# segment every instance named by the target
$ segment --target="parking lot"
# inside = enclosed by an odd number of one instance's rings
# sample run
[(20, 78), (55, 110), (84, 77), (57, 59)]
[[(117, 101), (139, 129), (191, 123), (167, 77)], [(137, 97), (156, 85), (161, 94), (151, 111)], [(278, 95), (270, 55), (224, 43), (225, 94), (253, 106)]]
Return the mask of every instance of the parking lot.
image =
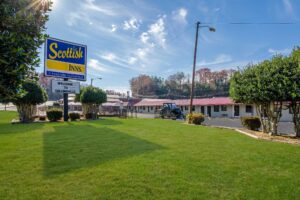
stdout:
[[(239, 118), (206, 118), (204, 123), (205, 125), (214, 126), (221, 126), (235, 128), (241, 128), (243, 127)], [(296, 133), (294, 131), (293, 123), (291, 122), (280, 122), (278, 128), (278, 132), (284, 134), (292, 134)], [(153, 114), (141, 113), (137, 113), (137, 117), (140, 118), (153, 118), (156, 116)]]

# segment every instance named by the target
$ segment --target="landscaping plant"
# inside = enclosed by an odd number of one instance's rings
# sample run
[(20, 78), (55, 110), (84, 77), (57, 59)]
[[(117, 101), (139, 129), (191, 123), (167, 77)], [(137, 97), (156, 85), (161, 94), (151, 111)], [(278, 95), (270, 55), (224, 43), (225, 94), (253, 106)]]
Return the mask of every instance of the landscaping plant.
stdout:
[(248, 129), (257, 131), (261, 127), (261, 123), (259, 117), (241, 117), (241, 122), (244, 127)]
[(71, 112), (73, 113), (69, 113), (69, 117), (71, 121), (75, 121), (79, 119), (80, 119), (80, 114), (76, 112)]
[(85, 87), (82, 91), (80, 95), (80, 102), (82, 103), (83, 111), (83, 115), (88, 119), (97, 119), (97, 114), (99, 110), (99, 106), (107, 101), (107, 97), (105, 92), (104, 91), (100, 89), (95, 87), (89, 86), (90, 87)]
[(50, 120), (48, 121), (54, 122), (58, 121), (62, 119), (63, 113), (61, 109), (59, 109), (55, 108), (51, 109), (46, 112), (47, 116), (47, 118)]
[(187, 119), (188, 119), (188, 123), (191, 124), (200, 125), (204, 122), (205, 118), (205, 116), (203, 114), (199, 113), (195, 113), (191, 114), (188, 114)]
[(25, 80), (22, 85), (22, 89), (24, 92), (24, 94), (12, 100), (15, 105), (16, 105), (18, 113), (19, 113), (19, 118), (20, 122), (24, 123), (27, 122), (31, 122), (34, 120), (34, 116), (36, 113), (37, 109), (36, 105), (43, 103), (47, 100), (47, 95), (44, 89), (40, 86), (35, 81), (29, 80)]

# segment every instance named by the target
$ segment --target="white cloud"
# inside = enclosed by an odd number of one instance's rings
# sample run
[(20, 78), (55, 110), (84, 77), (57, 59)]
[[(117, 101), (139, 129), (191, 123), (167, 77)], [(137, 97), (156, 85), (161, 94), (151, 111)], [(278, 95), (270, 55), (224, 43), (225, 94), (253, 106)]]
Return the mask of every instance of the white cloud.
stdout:
[(144, 43), (146, 44), (149, 39), (150, 38), (148, 33), (147, 32), (143, 32), (140, 36), (140, 40)]
[(101, 54), (101, 58), (103, 58), (105, 60), (112, 61), (116, 59), (116, 55), (112, 53), (106, 53), (102, 55)]
[(293, 14), (293, 7), (290, 1), (291, 0), (282, 0), (283, 2), (284, 7), (285, 11), (289, 14)]
[(111, 26), (111, 32), (115, 32), (117, 29), (118, 28), (117, 25), (113, 24)]
[(226, 54), (221, 54), (217, 56), (214, 60), (210, 61), (203, 60), (198, 63), (197, 65), (203, 67), (212, 65), (216, 65), (226, 63), (233, 61), (232, 60), (231, 56)]
[(117, 55), (113, 53), (109, 52), (109, 53), (98, 54), (98, 57), (105, 61), (110, 63), (113, 64), (114, 67), (119, 67), (132, 70), (138, 70), (129, 65), (131, 65), (135, 63), (137, 59), (133, 57), (134, 58), (122, 58)]
[(95, 0), (86, 0), (84, 6), (85, 9), (89, 10), (96, 11), (109, 16), (113, 16), (117, 14), (111, 9), (103, 6), (101, 6), (97, 4), (95, 4)]
[(141, 60), (142, 60), (146, 57), (150, 50), (149, 48), (138, 48), (136, 54)]
[(276, 54), (286, 55), (290, 53), (291, 51), (292, 50), (288, 48), (282, 49), (277, 49), (269, 48), (268, 51), (271, 55), (278, 55)]
[(166, 37), (165, 26), (165, 22), (164, 20), (166, 16), (165, 15), (161, 17), (160, 17), (157, 21), (149, 26), (149, 28), (148, 33), (153, 36), (156, 41), (160, 46), (165, 47)]
[(97, 71), (107, 73), (114, 73), (114, 71), (108, 68), (111, 68), (109, 67), (104, 65), (104, 64), (99, 62), (98, 60), (94, 59), (90, 59), (88, 63), (88, 67), (89, 67)]
[(129, 64), (135, 64), (137, 60), (137, 58), (135, 57), (130, 57), (128, 61)]
[(72, 26), (77, 25), (77, 23), (82, 16), (81, 13), (79, 13), (73, 12), (69, 14), (66, 20), (66, 22), (68, 26)]
[(130, 20), (125, 20), (123, 24), (123, 29), (126, 30), (138, 30), (139, 27), (141, 23), (141, 21), (139, 21), (135, 18), (131, 18)]
[(176, 21), (183, 24), (186, 24), (186, 18), (188, 13), (187, 9), (183, 8), (181, 8), (177, 10), (172, 12), (173, 17), (172, 18)]

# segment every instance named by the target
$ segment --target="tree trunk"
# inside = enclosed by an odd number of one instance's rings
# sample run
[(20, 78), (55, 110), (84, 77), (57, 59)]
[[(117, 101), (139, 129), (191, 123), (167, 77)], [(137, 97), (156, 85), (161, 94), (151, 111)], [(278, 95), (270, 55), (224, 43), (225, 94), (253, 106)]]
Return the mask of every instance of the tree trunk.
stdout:
[(270, 122), (271, 128), (270, 126), (269, 135), (273, 136), (278, 134), (278, 123), (281, 117), (282, 109), (282, 102), (270, 102), (267, 107), (267, 113), (268, 119)]
[(296, 137), (300, 137), (300, 103), (296, 102), (297, 101), (292, 101), (292, 102), (289, 106), (289, 107), (291, 110), (292, 115), (293, 119), (295, 134), (296, 132)]
[(19, 118), (20, 122), (25, 123), (26, 123), (34, 121), (34, 116), (36, 113), (36, 105), (24, 104), (17, 104), (19, 105), (15, 105), (17, 106), (17, 110), (19, 114)]
[(91, 115), (91, 119), (97, 119), (97, 114), (99, 110), (99, 109), (98, 105), (92, 104), (82, 104), (83, 110), (83, 114), (84, 116), (88, 115), (86, 114)]
[(262, 128), (263, 133), (268, 133), (270, 129), (270, 122), (264, 115), (266, 108), (267, 107), (266, 104), (255, 104), (256, 110), (258, 115), (261, 122)]

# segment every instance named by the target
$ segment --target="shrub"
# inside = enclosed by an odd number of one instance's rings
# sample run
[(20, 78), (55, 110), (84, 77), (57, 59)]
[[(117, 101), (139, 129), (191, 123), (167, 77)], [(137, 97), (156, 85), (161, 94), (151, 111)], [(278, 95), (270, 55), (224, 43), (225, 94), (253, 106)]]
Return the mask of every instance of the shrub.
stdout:
[(12, 100), (15, 105), (16, 105), (19, 116), (20, 122), (32, 122), (34, 119), (34, 114), (35, 116), (37, 110), (36, 105), (43, 103), (48, 99), (47, 94), (45, 90), (36, 82), (31, 80), (25, 80), (23, 84), (22, 85), (22, 90), (24, 94), (19, 96)]
[(76, 112), (71, 112), (73, 113), (69, 113), (69, 117), (71, 121), (76, 121), (74, 120), (80, 119), (80, 114)]
[(80, 102), (82, 103), (83, 113), (85, 115), (86, 119), (95, 119), (97, 118), (97, 114), (99, 111), (99, 105), (107, 101), (107, 97), (105, 92), (102, 90), (98, 88), (90, 86), (83, 88), (80, 95)]
[(39, 116), (39, 120), (41, 121), (45, 121), (46, 120), (46, 116)]
[(51, 109), (47, 111), (47, 118), (52, 122), (54, 122), (60, 120), (62, 118), (63, 114), (62, 110), (58, 109)]
[(187, 119), (188, 119), (188, 123), (191, 124), (191, 123), (196, 125), (200, 125), (204, 122), (205, 118), (206, 117), (202, 114), (188, 114)]
[(257, 117), (241, 117), (241, 122), (244, 127), (251, 130), (257, 130), (261, 127), (261, 123), (259, 118)]
[(98, 118), (96, 113), (86, 113), (85, 116), (86, 119), (93, 119), (94, 120)]
[(53, 105), (54, 108), (60, 108), (60, 104), (58, 102), (54, 102)]

